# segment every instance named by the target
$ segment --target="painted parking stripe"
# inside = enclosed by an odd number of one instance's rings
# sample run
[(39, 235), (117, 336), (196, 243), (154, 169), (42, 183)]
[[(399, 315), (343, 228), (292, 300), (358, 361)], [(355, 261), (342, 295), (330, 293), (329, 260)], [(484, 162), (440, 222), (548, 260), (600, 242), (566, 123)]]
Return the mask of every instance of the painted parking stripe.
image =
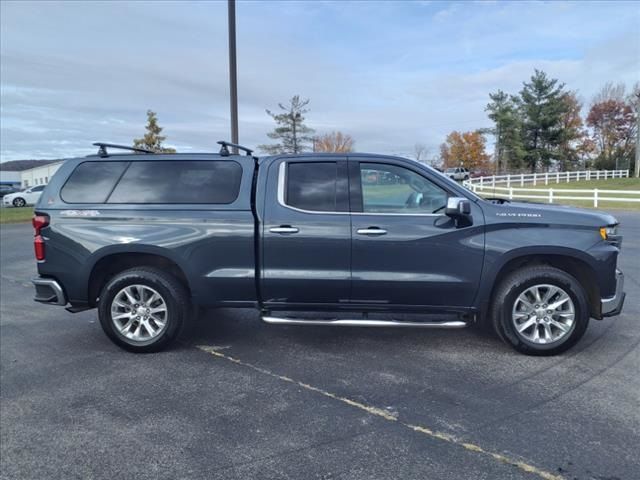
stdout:
[(296, 385), (304, 389), (324, 396), (343, 403), (389, 421), (395, 422), (411, 430), (422, 434), (434, 439), (446, 442), (491, 458), (504, 464), (513, 466), (525, 472), (536, 475), (544, 480), (565, 480), (562, 476), (548, 472), (525, 462), (507, 456), (502, 454), (486, 450), (476, 444), (465, 442), (449, 434), (418, 425), (403, 422), (396, 416), (383, 409), (350, 399), (283, 375), (280, 375), (269, 370), (241, 360), (221, 352), (219, 347), (198, 345), (197, 348), (215, 357), (223, 359), (277, 379), (286, 382)]

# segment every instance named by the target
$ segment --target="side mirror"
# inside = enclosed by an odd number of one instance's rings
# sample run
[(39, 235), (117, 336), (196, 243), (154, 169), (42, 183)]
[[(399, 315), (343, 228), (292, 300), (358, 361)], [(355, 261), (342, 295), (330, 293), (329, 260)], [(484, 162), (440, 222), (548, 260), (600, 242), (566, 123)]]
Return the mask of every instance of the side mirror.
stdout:
[(450, 197), (447, 201), (447, 205), (445, 209), (445, 215), (455, 218), (466, 216), (471, 214), (471, 207), (470, 202), (468, 199), (460, 197)]

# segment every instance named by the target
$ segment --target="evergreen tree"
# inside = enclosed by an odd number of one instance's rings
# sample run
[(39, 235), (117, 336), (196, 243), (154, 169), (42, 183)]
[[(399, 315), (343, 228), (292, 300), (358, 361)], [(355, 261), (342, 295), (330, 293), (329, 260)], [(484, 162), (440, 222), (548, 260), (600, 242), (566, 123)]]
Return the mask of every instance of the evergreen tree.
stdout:
[(305, 117), (303, 116), (309, 111), (306, 107), (309, 103), (308, 99), (304, 100), (298, 95), (294, 95), (286, 106), (281, 103), (277, 104), (283, 113), (275, 113), (266, 109), (266, 113), (272, 117), (277, 125), (273, 131), (266, 134), (269, 138), (280, 141), (276, 144), (262, 145), (258, 147), (269, 154), (292, 153), (299, 153), (310, 148), (309, 144), (313, 141), (312, 135), (315, 131), (304, 124)]
[(488, 115), (495, 125), (493, 129), (489, 130), (495, 137), (496, 141), (495, 148), (495, 159), (498, 172), (504, 172), (508, 170), (516, 170), (522, 168), (524, 152), (521, 135), (522, 125), (522, 121), (514, 98), (499, 89), (498, 92), (489, 95), (491, 101), (486, 107), (485, 111), (489, 112)]
[(147, 114), (147, 119), (146, 132), (142, 138), (134, 139), (133, 144), (134, 147), (147, 149), (159, 153), (174, 153), (177, 151), (172, 148), (163, 147), (162, 143), (166, 140), (166, 136), (161, 135), (163, 128), (159, 126), (156, 113), (148, 109)]
[(551, 79), (542, 71), (536, 70), (529, 83), (525, 82), (518, 101), (523, 121), (522, 138), (525, 152), (524, 157), (526, 163), (533, 173), (538, 167), (548, 168), (554, 159), (557, 159), (558, 149), (562, 142), (562, 118), (567, 106), (564, 100), (564, 84), (559, 84), (557, 79)]

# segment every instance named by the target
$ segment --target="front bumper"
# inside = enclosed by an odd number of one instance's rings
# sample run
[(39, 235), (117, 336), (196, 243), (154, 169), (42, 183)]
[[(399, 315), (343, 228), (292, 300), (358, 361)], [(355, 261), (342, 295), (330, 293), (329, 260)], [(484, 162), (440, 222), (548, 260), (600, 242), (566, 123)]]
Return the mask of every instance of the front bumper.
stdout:
[(616, 270), (616, 290), (614, 296), (601, 299), (601, 313), (602, 317), (609, 317), (618, 315), (621, 313), (626, 295), (624, 291), (624, 275), (621, 270)]
[(36, 295), (34, 300), (41, 303), (63, 306), (67, 304), (67, 300), (61, 285), (56, 280), (49, 278), (38, 278), (31, 280), (36, 289)]

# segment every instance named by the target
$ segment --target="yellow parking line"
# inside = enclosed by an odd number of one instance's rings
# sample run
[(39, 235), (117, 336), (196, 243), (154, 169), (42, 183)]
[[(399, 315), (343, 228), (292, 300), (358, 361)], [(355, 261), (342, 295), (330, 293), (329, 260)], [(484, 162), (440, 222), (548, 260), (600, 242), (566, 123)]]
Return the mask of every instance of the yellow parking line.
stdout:
[(214, 356), (234, 363), (285, 382), (291, 383), (307, 390), (341, 402), (387, 420), (397, 422), (401, 425), (426, 436), (458, 446), (470, 451), (490, 457), (499, 462), (516, 467), (525, 472), (534, 474), (545, 480), (564, 480), (564, 477), (546, 471), (516, 459), (494, 452), (488, 451), (477, 445), (462, 441), (448, 434), (430, 429), (426, 427), (402, 422), (395, 416), (385, 410), (343, 397), (314, 386), (295, 380), (289, 377), (277, 374), (269, 370), (222, 353), (215, 347), (201, 345), (197, 348)]

